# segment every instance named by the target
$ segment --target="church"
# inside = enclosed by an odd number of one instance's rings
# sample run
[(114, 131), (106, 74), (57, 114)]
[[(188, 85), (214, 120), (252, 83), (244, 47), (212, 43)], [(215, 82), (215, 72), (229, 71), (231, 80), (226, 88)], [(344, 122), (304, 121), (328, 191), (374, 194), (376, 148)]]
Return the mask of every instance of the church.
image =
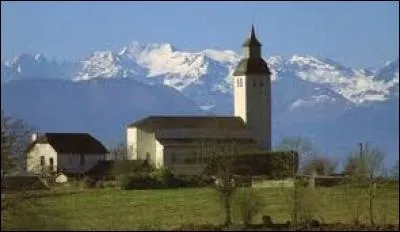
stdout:
[(262, 57), (261, 49), (262, 45), (256, 37), (254, 27), (252, 26), (250, 35), (243, 44), (243, 57), (233, 73), (234, 105), (234, 116), (229, 117), (223, 116), (150, 116), (128, 125), (126, 131), (127, 156), (129, 160), (147, 160), (156, 167), (166, 167), (178, 174), (200, 174), (204, 168), (204, 141), (215, 141), (215, 144), (226, 141), (232, 141), (243, 150), (266, 151), (271, 151), (271, 72)]

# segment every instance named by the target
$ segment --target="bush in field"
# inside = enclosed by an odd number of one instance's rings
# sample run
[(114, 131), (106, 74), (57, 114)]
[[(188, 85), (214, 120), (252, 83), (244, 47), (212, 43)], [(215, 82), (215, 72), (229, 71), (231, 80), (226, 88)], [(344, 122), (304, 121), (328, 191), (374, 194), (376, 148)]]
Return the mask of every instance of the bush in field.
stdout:
[(95, 185), (96, 188), (104, 188), (105, 186), (103, 182), (103, 181), (100, 180), (96, 182)]
[(95, 188), (96, 186), (96, 181), (92, 178), (88, 177), (84, 177), (81, 182), (81, 187), (83, 187), (85, 189), (91, 188)]
[(253, 190), (253, 188), (243, 188), (238, 190), (236, 193), (236, 204), (240, 214), (242, 220), (245, 226), (249, 226), (252, 222), (254, 217), (261, 212), (261, 211), (264, 206), (264, 199)]
[(149, 175), (157, 185), (158, 188), (166, 188), (171, 187), (172, 183), (174, 180), (174, 176), (170, 170), (166, 168), (162, 167), (151, 172), (150, 173)]
[(121, 188), (126, 190), (137, 189), (149, 189), (158, 187), (160, 185), (147, 173), (138, 173), (134, 174), (127, 174), (119, 175), (118, 178), (118, 182)]
[(214, 182), (215, 181), (211, 178), (206, 176), (176, 176), (174, 182), (174, 187), (200, 187), (211, 186)]

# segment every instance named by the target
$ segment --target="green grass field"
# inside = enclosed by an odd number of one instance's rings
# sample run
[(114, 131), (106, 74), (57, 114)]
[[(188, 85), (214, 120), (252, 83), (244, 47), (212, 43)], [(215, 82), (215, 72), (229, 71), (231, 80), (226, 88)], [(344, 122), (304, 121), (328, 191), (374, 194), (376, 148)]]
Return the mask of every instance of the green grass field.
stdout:
[[(66, 230), (98, 230), (171, 229), (176, 228), (183, 224), (223, 224), (224, 212), (219, 203), (219, 196), (213, 188), (192, 188), (190, 189), (146, 190), (93, 189), (76, 194), (53, 196), (48, 196), (32, 199), (27, 203), (22, 204), (16, 211), (2, 211), (2, 228), (9, 230), (23, 229)], [(349, 203), (344, 199), (345, 193), (337, 188), (320, 188), (319, 201), (316, 200), (319, 213), (326, 223), (340, 222), (345, 223), (351, 223), (351, 216), (349, 216)], [(270, 215), (273, 221), (282, 223), (290, 219), (286, 198), (282, 194), (282, 189), (277, 188), (255, 189), (264, 198), (266, 206), (253, 222), (261, 223), (261, 215)], [(398, 189), (393, 189), (378, 192), (376, 203), (376, 223), (382, 222), (383, 215), (387, 215), (387, 223), (398, 224), (399, 214), (399, 200)], [(363, 223), (368, 223), (367, 200), (362, 200), (363, 213), (361, 219)], [(240, 225), (241, 221), (234, 201), (233, 216), (233, 222)], [(240, 188), (236, 194), (241, 194)], [(361, 194), (359, 199), (363, 199)]]

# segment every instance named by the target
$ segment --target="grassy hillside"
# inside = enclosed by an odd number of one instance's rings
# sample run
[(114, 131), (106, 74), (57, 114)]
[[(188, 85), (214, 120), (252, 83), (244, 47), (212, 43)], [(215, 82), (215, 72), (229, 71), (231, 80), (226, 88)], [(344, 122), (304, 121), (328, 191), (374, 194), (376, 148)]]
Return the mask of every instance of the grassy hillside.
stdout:
[[(176, 228), (183, 224), (213, 224), (217, 225), (223, 223), (224, 212), (221, 208), (216, 191), (210, 188), (194, 188), (190, 189), (150, 190), (133, 190), (129, 191), (116, 189), (103, 189), (87, 190), (80, 193), (38, 197), (22, 204), (15, 211), (2, 211), (2, 228), (9, 230), (21, 229), (70, 230), (108, 230), (157, 229), (171, 229)], [(317, 204), (319, 217), (328, 223), (340, 222), (349, 223), (351, 219), (349, 215), (349, 205), (345, 198), (345, 193), (342, 189), (334, 188), (325, 188), (320, 190), (319, 198), (314, 200)], [(258, 193), (264, 197), (266, 205), (262, 213), (256, 217), (255, 223), (261, 223), (261, 215), (271, 215), (274, 222), (283, 222), (290, 220), (287, 201), (288, 192), (278, 188), (270, 188), (268, 189), (256, 189)], [(387, 190), (378, 192), (376, 220), (379, 224), (384, 211), (389, 223), (398, 224), (399, 212), (399, 200), (398, 189)], [(234, 223), (241, 223), (237, 209), (234, 205)], [(364, 223), (368, 223), (368, 211), (364, 209), (361, 219)], [(367, 207), (367, 201), (361, 200), (363, 207)], [(359, 199), (364, 199), (365, 195), (360, 193)], [(240, 188), (236, 194), (241, 194)]]

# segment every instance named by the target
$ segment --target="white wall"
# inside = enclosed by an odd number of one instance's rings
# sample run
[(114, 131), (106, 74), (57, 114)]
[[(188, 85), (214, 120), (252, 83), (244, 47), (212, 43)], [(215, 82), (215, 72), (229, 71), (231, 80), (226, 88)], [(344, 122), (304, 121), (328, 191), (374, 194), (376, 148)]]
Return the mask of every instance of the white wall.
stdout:
[[(270, 77), (263, 75), (249, 75), (245, 76), (239, 76), (235, 77), (234, 85), (234, 108), (235, 116), (239, 116), (244, 120), (254, 136), (259, 142), (261, 147), (268, 149), (271, 149), (271, 88)], [(242, 78), (244, 86), (239, 88), (237, 85), (237, 79)], [(262, 82), (262, 87), (260, 84)]]
[(157, 139), (156, 141), (156, 167), (158, 168), (164, 166), (164, 147)]
[[(234, 115), (238, 117), (240, 117), (245, 121), (243, 122), (247, 122), (247, 118), (246, 109), (247, 105), (246, 94), (246, 87), (247, 85), (246, 80), (247, 80), (245, 76), (236, 76), (233, 78), (234, 98)], [(241, 79), (243, 84), (240, 88), (238, 85), (238, 80)]]
[(57, 170), (58, 157), (56, 152), (51, 145), (47, 144), (35, 144), (33, 148), (27, 153), (27, 171), (31, 173), (37, 173), (41, 172), (40, 159), (41, 155), (45, 157), (45, 165), (46, 169), (49, 165), (50, 163), (50, 158), (53, 158), (53, 171)]
[(102, 160), (106, 160), (106, 154), (83, 154), (85, 161), (84, 165), (82, 167), (80, 164), (80, 154), (59, 154), (58, 157), (58, 169), (61, 170), (65, 170), (71, 172), (78, 173), (87, 171), (97, 164), (98, 161)]
[(131, 160), (136, 160), (138, 159), (138, 155), (137, 138), (137, 128), (134, 128), (128, 127), (126, 131), (127, 140), (126, 141), (128, 159)]
[(145, 131), (141, 129), (137, 129), (137, 150), (138, 154), (137, 156), (139, 160), (145, 160), (146, 158), (146, 154), (149, 153), (150, 155), (150, 160), (151, 164), (156, 165), (156, 141), (154, 132)]

